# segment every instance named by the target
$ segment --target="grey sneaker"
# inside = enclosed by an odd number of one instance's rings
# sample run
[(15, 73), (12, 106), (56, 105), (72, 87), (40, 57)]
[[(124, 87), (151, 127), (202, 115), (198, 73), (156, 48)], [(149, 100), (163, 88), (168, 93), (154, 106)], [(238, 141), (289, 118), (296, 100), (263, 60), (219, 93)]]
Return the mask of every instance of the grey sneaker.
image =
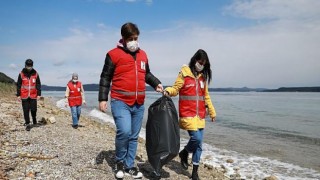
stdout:
[(124, 176), (124, 166), (122, 162), (118, 162), (117, 164), (116, 162), (114, 173), (115, 171), (115, 177), (119, 179), (122, 179)]
[(125, 175), (127, 175), (133, 177), (134, 179), (138, 179), (142, 178), (143, 175), (142, 174), (136, 167), (133, 167), (129, 169), (125, 169)]

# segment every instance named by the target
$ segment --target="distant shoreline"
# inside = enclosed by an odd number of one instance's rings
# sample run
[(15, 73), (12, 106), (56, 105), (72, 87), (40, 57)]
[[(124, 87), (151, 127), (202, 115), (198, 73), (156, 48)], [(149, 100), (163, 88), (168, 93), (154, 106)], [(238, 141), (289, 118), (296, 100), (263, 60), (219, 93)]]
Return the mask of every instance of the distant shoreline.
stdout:
[[(320, 92), (320, 86), (314, 86), (312, 87), (281, 87), (277, 89), (261, 88), (250, 88), (246, 87), (236, 88), (232, 87), (222, 88), (209, 88), (209, 92)], [(67, 87), (63, 86), (54, 86), (42, 85), (42, 90), (45, 91), (65, 91)], [(14, 80), (6, 75), (0, 72), (0, 82), (3, 83), (7, 84), (14, 85), (16, 84)], [(99, 84), (83, 84), (85, 91), (99, 91)], [(154, 91), (154, 90), (151, 86), (146, 86), (146, 90), (149, 91)], [(164, 87), (168, 87), (165, 84)]]
[[(259, 88), (247, 88), (249, 87), (235, 88), (231, 87), (227, 88), (209, 88), (209, 92), (320, 92), (320, 86), (316, 86), (318, 87), (281, 87), (277, 89)], [(52, 86), (42, 85), (42, 90), (47, 91), (65, 91), (66, 89), (66, 87), (58, 86)], [(97, 84), (84, 84), (83, 86), (86, 92), (87, 91), (99, 91), (99, 85)], [(152, 87), (148, 86), (146, 88), (147, 91), (154, 91), (154, 89)]]

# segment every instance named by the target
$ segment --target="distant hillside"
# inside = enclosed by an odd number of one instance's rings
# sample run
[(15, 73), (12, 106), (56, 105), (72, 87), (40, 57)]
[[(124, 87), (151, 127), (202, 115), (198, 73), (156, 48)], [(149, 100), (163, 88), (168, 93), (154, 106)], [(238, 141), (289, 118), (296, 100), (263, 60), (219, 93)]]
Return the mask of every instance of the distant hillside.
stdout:
[[(277, 89), (257, 88), (250, 88), (246, 87), (238, 88), (229, 87), (227, 88), (209, 88), (209, 91), (212, 92), (320, 92), (320, 87), (282, 87)], [(42, 85), (42, 90), (47, 91), (65, 91), (66, 89), (66, 87), (56, 86), (52, 86)], [(98, 91), (99, 89), (99, 85), (97, 84), (84, 84), (83, 86), (85, 91)], [(146, 86), (146, 90), (149, 91), (154, 91), (154, 89), (152, 87), (148, 86)], [(166, 87), (168, 86), (164, 86), (164, 88)]]
[(274, 89), (265, 90), (262, 92), (320, 92), (320, 87), (280, 87), (282, 88)]
[(65, 91), (66, 89), (66, 87), (57, 86), (53, 86), (41, 85), (41, 90), (46, 91)]
[[(244, 87), (242, 88), (209, 88), (209, 91), (214, 92), (253, 92), (251, 91), (260, 92), (268, 89), (262, 88), (250, 88)], [(47, 91), (65, 91), (66, 87), (56, 86), (52, 86), (42, 85), (42, 90)], [(84, 84), (83, 86), (85, 91), (98, 91), (99, 89), (99, 85), (97, 84)], [(149, 91), (154, 91), (154, 89), (150, 86), (146, 86), (146, 90)], [(168, 86), (164, 86), (164, 88), (166, 87)]]
[[(66, 90), (66, 86), (62, 87), (64, 86), (54, 86), (42, 85), (41, 87), (43, 91), (64, 91)], [(97, 84), (84, 84), (83, 87), (85, 91), (98, 91), (99, 89), (99, 85)]]
[(209, 91), (212, 92), (320, 92), (320, 87), (281, 87), (277, 89), (256, 88), (250, 88), (245, 87), (241, 88), (209, 88)]
[[(54, 86), (42, 85), (41, 87), (43, 91), (64, 91), (66, 90), (66, 86)], [(99, 89), (99, 85), (97, 84), (84, 84), (83, 87), (85, 91), (98, 91)]]
[(261, 92), (267, 90), (266, 88), (250, 88), (246, 87), (240, 88), (234, 88), (230, 87), (228, 88), (209, 88), (209, 91), (212, 92)]
[(99, 85), (97, 84), (84, 84), (83, 87), (85, 91), (99, 91)]
[(9, 77), (5, 74), (1, 72), (0, 73), (0, 82), (7, 83), (15, 84), (15, 81), (11, 78)]
[[(53, 86), (43, 85), (41, 86), (42, 90), (47, 91), (65, 91), (66, 89), (66, 87), (58, 86)], [(83, 84), (83, 87), (85, 91), (99, 91), (99, 84)], [(147, 90), (153, 90), (153, 88), (148, 86), (147, 85)]]
[(5, 74), (1, 72), (0, 73), (0, 95), (3, 96), (3, 95), (7, 96), (9, 94), (14, 94), (16, 91), (16, 85), (15, 81), (11, 78), (9, 77)]

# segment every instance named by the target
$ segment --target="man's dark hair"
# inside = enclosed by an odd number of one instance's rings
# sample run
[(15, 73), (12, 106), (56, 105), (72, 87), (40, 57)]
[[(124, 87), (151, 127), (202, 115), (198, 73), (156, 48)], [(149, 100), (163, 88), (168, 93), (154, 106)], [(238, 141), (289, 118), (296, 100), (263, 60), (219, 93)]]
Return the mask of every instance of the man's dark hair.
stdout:
[(123, 24), (121, 28), (121, 34), (124, 40), (128, 39), (129, 38), (133, 35), (138, 35), (138, 37), (140, 33), (138, 28), (137, 25), (130, 22), (126, 22), (128, 23)]
[(25, 62), (25, 66), (33, 66), (33, 62), (32, 59), (27, 59)]

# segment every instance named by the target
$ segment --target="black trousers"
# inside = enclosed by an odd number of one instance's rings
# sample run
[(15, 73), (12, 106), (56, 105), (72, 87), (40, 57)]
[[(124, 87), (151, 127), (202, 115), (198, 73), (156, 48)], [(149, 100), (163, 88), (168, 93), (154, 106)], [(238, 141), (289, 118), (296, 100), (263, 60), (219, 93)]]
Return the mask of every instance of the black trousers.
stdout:
[(30, 124), (30, 112), (31, 110), (31, 115), (33, 120), (33, 124), (36, 124), (37, 122), (36, 118), (37, 110), (37, 99), (33, 99), (29, 98), (27, 99), (23, 99), (22, 101), (23, 115), (24, 113), (25, 124)]

